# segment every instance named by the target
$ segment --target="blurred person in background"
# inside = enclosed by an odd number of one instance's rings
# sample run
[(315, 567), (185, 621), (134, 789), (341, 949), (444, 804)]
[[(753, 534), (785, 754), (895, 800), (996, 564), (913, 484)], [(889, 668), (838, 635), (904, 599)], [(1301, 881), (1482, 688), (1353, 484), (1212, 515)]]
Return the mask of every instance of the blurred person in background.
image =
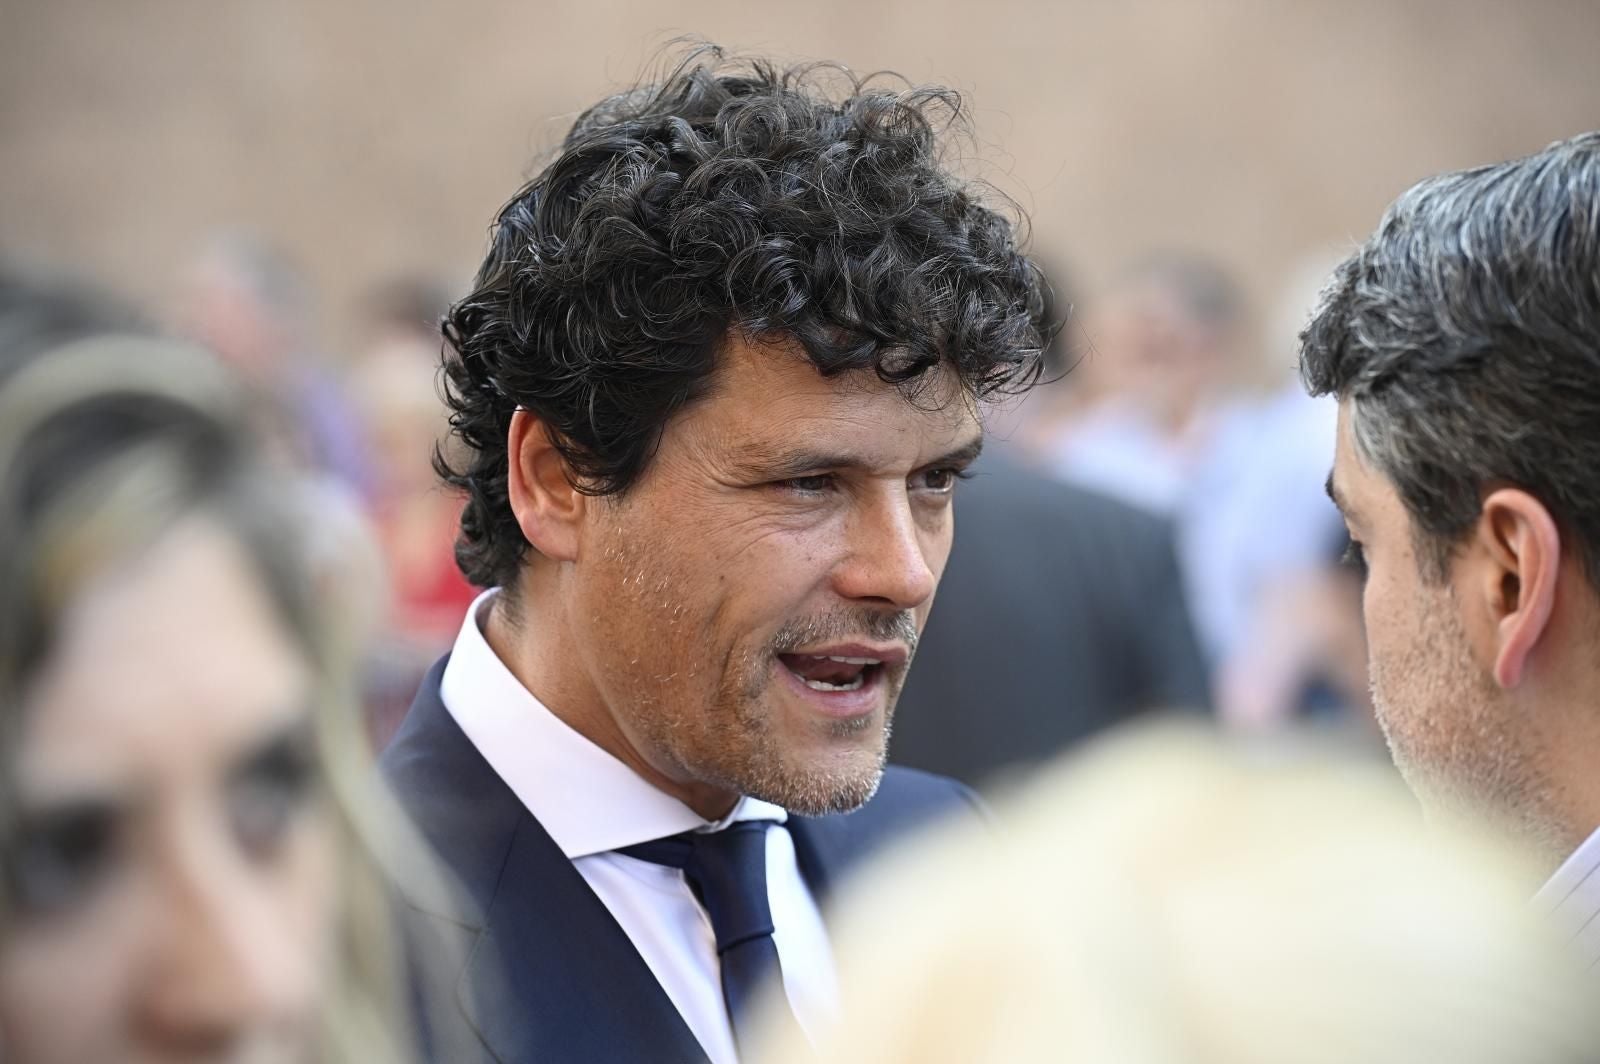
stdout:
[[(1361, 683), (1351, 684), (1339, 649), (1349, 632), (1335, 601), (1323, 595), (1341, 543), (1337, 513), (1313, 486), (1332, 432), (1332, 406), (1309, 399), (1295, 386), (1263, 396), (1247, 387), (1250, 325), (1242, 295), (1225, 269), (1203, 257), (1166, 253), (1147, 257), (1121, 276), (1087, 318), (1088, 352), (1056, 390), (1059, 397), (1026, 428), (1025, 437), (1044, 469), (1064, 481), (1107, 493), (1172, 521), (1186, 597), (1212, 678), (1217, 708), (1225, 720), (1252, 726), (1275, 725), (1304, 709), (1361, 705)], [(1319, 608), (1301, 624), (1301, 609)]]
[(450, 647), (462, 617), (477, 594), (454, 560), (463, 499), (435, 476), (432, 457), (440, 447), (450, 447), (448, 416), (439, 379), (443, 338), (438, 325), (449, 305), (444, 286), (421, 276), (395, 278), (375, 288), (367, 300), (367, 340), (349, 375), (371, 463), (371, 481), (365, 507), (377, 548), (381, 551), (386, 592), (380, 632), (370, 648), (363, 683), (363, 699), (374, 749), (382, 750), (397, 730), (429, 666)]
[[(1209, 705), (1209, 678), (1188, 611), (1169, 521), (1091, 488), (1053, 480), (1031, 469), (1013, 439), (1030, 425), (1015, 420), (1044, 391), (1032, 391), (1013, 409), (1003, 405), (988, 417), (991, 441), (954, 503), (958, 530), (940, 587), (936, 609), (919, 645), (920, 664), (907, 678), (892, 740), (892, 756), (897, 763), (945, 774), (984, 790), (997, 786), (1003, 776), (1050, 758), (1072, 744), (1154, 707)], [(1060, 271), (1047, 274), (1045, 319), (1058, 324), (1043, 357), (1045, 377), (1054, 381), (1074, 369), (1068, 348), (1068, 298)]]
[(1245, 327), (1243, 301), (1229, 274), (1206, 258), (1163, 253), (1138, 262), (1105, 291), (1085, 323), (1091, 350), (1073, 362), (1071, 373), (1055, 392), (1055, 404), (1027, 431), (1047, 468), (1063, 479), (1096, 489), (1163, 516), (1176, 516), (1185, 506), (1189, 481), (1206, 456), (1222, 405), (1236, 396)]
[(919, 660), (902, 693), (891, 747), (895, 762), (950, 775), (983, 790), (996, 784), (1001, 774), (1049, 759), (1071, 744), (1153, 708), (1209, 705), (1209, 677), (1192, 627), (1168, 522), (1090, 489), (1049, 480), (995, 447), (979, 461), (955, 503), (958, 528), (934, 611), (919, 646)]
[(1580, 1064), (1594, 1060), (1600, 1036), (1594, 983), (1525, 903), (1537, 875), (1523, 857), (1480, 836), (1427, 831), (1398, 783), (1369, 765), (1226, 748), (1189, 728), (1142, 729), (1093, 745), (998, 805), (995, 829), (939, 831), (873, 868), (836, 914), (845, 1021), (813, 1047), (778, 1038), (773, 1064), (1029, 1064), (1056, 1060), (1100, 1064)]
[(363, 313), (368, 333), (367, 345), (369, 349), (382, 349), (390, 344), (413, 340), (434, 348), (436, 362), (444, 342), (439, 325), (450, 308), (453, 286), (440, 278), (420, 273), (407, 273), (392, 276), (374, 285), (363, 301)]
[[(449, 444), (449, 413), (441, 395), (439, 375), (443, 337), (437, 326), (449, 304), (433, 305), (434, 286), (412, 280), (391, 282), (373, 296), (369, 343), (354, 365), (350, 379), (373, 460), (368, 510), (387, 565), (391, 598), (387, 635), (416, 657), (430, 663), (450, 647), (465, 611), (477, 593), (454, 562), (454, 545), (459, 529), (462, 497), (438, 479), (431, 463), (436, 450)], [(418, 316), (433, 313), (431, 321)]]
[[(58, 329), (81, 337), (62, 346), (4, 352), (10, 371), (0, 388), (0, 723), (0, 1056), (20, 1064), (146, 1060), (404, 1061), (410, 1040), (390, 909), (376, 866), (379, 842), (404, 838), (370, 794), (363, 745), (348, 705), (349, 678), (302, 555), (304, 516), (292, 483), (256, 459), (245, 394), (214, 362), (161, 340), (103, 334), (94, 320)], [(416, 890), (438, 885), (412, 856), (403, 861)], [(420, 971), (412, 997), (431, 1000), (438, 989)]]
[(484, 1057), (513, 1064), (568, 1060), (749, 1061), (749, 1004), (758, 985), (774, 980), (801, 1030), (826, 1024), (838, 1001), (821, 900), (866, 854), (937, 816), (977, 818), (971, 794), (953, 781), (883, 764), (892, 712), (950, 548), (952, 493), (981, 445), (984, 401), (1031, 385), (1047, 332), (1037, 271), (1017, 247), (1011, 223), (941, 165), (943, 133), (961, 125), (955, 93), (860, 78), (830, 63), (783, 70), (702, 47), (680, 58), (661, 80), (602, 100), (580, 116), (553, 159), (501, 209), (475, 288), (448, 315), (450, 401), (463, 451), (441, 471), (469, 495), (456, 557), (484, 594), (465, 617), (451, 655), (434, 668), (382, 762), (393, 788), (468, 890), (463, 907), (434, 915), (473, 948), (465, 986), (503, 973), (505, 991), (473, 1014)]
[(272, 438), (299, 466), (329, 474), (358, 494), (368, 490), (369, 470), (356, 416), (333, 366), (313, 335), (313, 298), (305, 279), (284, 255), (259, 238), (241, 231), (217, 236), (195, 256), (182, 273), (173, 310), (177, 329), (216, 353), (273, 404)]
[(1435, 819), (1490, 817), (1539, 848), (1552, 877), (1538, 897), (1591, 962), (1600, 961), (1600, 477), (1600, 134), (1587, 132), (1529, 157), (1425, 179), (1394, 201), (1367, 242), (1341, 266), (1302, 341), (1302, 375), (1309, 391), (1338, 398), (1338, 432), (1328, 489), (1344, 516), (1365, 585), (1363, 597), (1375, 709), (1399, 768)]
[[(1358, 576), (1343, 562), (1348, 542), (1337, 513), (1320, 484), (1335, 436), (1336, 404), (1329, 398), (1308, 396), (1296, 377), (1283, 380), (1258, 401), (1241, 406), (1203, 488), (1233, 481), (1214, 519), (1197, 526), (1189, 547), (1195, 559), (1210, 558), (1211, 603), (1235, 611), (1237, 632), (1217, 666), (1216, 699), (1222, 721), (1236, 730), (1261, 731), (1284, 727), (1298, 714), (1356, 747), (1376, 749), (1377, 730), (1371, 712)], [(1339, 258), (1321, 250), (1304, 255), (1283, 286), (1267, 335), (1273, 362), (1287, 362)], [(1230, 598), (1228, 587), (1244, 593)]]
[[(415, 678), (414, 655), (406, 655), (407, 667), (395, 670), (383, 663), (398, 653), (390, 636), (393, 600), (390, 575), (369, 504), (374, 500), (374, 451), (361, 406), (347, 395), (344, 377), (315, 339), (314, 295), (298, 268), (279, 250), (253, 233), (230, 232), (216, 235), (183, 270), (172, 310), (175, 328), (217, 354), (256, 395), (252, 420), (282, 461), (305, 474), (297, 481), (302, 504), (315, 518), (304, 525), (313, 537), (309, 545), (319, 579), (342, 592), (326, 599), (345, 615), (340, 630), (349, 640), (364, 675), (360, 700), (374, 744), (393, 732), (398, 696), (393, 689)], [(414, 462), (426, 473), (425, 458), (390, 454), (390, 467)]]
[(15, 371), (31, 363), (40, 353), (98, 334), (146, 331), (146, 325), (133, 310), (77, 281), (38, 267), (0, 257), (0, 384)]

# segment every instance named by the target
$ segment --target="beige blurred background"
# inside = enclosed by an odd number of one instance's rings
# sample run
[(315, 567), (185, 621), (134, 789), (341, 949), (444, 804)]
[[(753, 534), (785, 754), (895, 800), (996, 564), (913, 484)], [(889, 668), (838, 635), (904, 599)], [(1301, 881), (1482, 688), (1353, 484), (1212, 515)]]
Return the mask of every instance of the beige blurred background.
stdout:
[(664, 39), (696, 32), (733, 48), (790, 57), (827, 57), (969, 92), (978, 128), (975, 169), (1016, 197), (1034, 217), (1036, 247), (1085, 291), (1130, 256), (1157, 245), (1207, 250), (1237, 271), (1261, 306), (1271, 307), (1294, 264), (1362, 235), (1395, 192), (1427, 172), (1518, 154), (1600, 122), (1600, 3), (1595, 0), (1361, 0), (1029, 3), (1016, 0), (829, 0), (805, 3), (477, 0), (435, 5), (405, 0), (4, 0), (0, 20), (0, 250), (87, 271), (115, 290), (159, 305), (179, 265), (218, 227), (247, 226), (281, 245), (310, 274), (333, 350), (350, 341), (353, 299), (381, 277), (421, 268), (464, 284), (482, 248), (488, 220), (581, 105), (635, 74)]

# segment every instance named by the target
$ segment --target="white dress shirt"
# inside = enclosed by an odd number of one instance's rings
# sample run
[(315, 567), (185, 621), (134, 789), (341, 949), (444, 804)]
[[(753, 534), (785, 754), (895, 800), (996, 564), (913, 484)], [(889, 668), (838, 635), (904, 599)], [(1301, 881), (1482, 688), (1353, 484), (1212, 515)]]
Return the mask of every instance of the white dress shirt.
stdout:
[[(721, 991), (719, 962), (710, 921), (689, 888), (680, 870), (613, 853), (615, 849), (691, 830), (716, 830), (741, 819), (777, 821), (767, 833), (767, 884), (784, 989), (799, 1025), (813, 1038), (837, 1019), (837, 979), (831, 950), (816, 902), (802, 878), (783, 808), (745, 796), (723, 820), (712, 823), (644, 780), (628, 766), (568, 726), (522, 685), (494, 652), (481, 631), (493, 589), (472, 603), (441, 680), (441, 701), (475, 747), (562, 850), (622, 928), (714, 1064), (737, 1064), (736, 1047)], [(537, 884), (528, 884), (528, 905), (540, 904)]]
[(1549, 914), (1563, 934), (1569, 935), (1584, 961), (1592, 968), (1600, 964), (1600, 830), (1597, 830), (1567, 859), (1535, 897), (1534, 905)]

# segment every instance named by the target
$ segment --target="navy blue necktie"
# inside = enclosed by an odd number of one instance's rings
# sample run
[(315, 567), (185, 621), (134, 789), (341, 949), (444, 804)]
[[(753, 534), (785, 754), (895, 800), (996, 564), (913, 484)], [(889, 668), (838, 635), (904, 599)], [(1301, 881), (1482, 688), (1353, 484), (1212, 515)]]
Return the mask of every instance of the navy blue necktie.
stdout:
[(743, 1059), (750, 1051), (750, 1025), (752, 1018), (750, 1006), (768, 980), (780, 974), (779, 958), (773, 938), (774, 927), (767, 892), (766, 859), (766, 832), (774, 821), (738, 821), (716, 832), (689, 832), (618, 849), (617, 853), (682, 870), (690, 887), (705, 908), (711, 922), (720, 959), (722, 988), (738, 1051)]

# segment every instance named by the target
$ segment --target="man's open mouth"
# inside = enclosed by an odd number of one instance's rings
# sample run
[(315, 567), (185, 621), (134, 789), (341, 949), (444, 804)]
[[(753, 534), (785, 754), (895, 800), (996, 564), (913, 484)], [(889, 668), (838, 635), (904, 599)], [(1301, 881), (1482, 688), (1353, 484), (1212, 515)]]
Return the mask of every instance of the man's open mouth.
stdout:
[(811, 689), (823, 692), (845, 692), (859, 690), (875, 679), (883, 670), (884, 662), (878, 658), (799, 654), (780, 654), (779, 658), (783, 665)]

